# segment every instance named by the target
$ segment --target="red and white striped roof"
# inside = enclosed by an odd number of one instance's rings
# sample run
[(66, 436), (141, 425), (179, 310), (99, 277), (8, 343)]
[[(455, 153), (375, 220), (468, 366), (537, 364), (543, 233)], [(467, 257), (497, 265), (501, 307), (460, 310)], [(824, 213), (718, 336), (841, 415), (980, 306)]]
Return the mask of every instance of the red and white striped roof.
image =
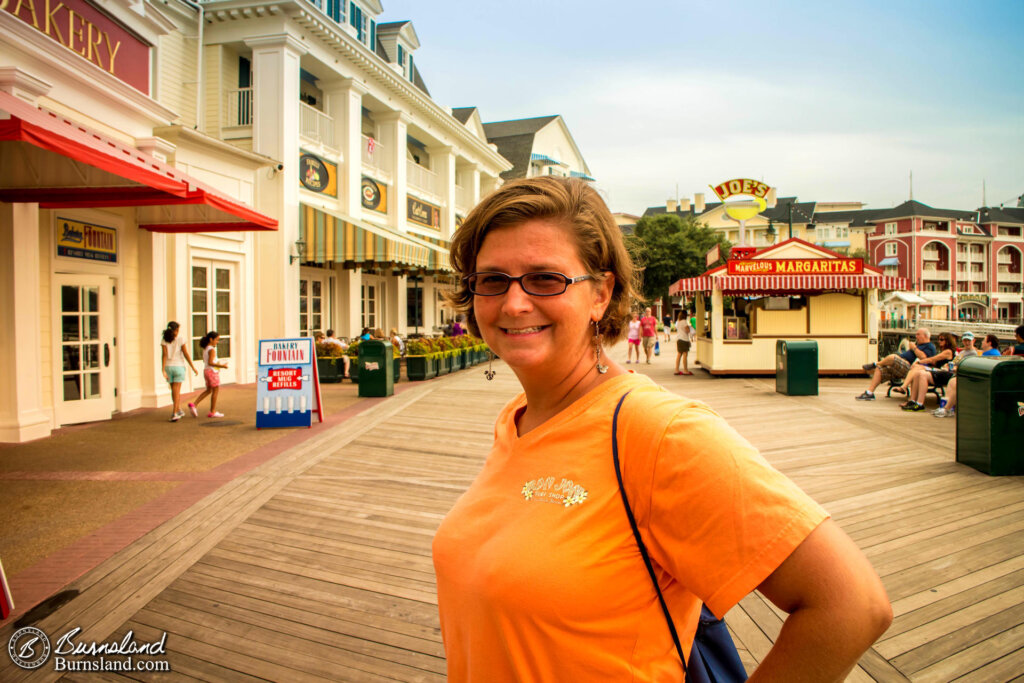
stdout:
[[(907, 278), (885, 276), (879, 268), (865, 264), (863, 274), (807, 274), (785, 275), (743, 275), (729, 274), (726, 264), (707, 270), (702, 276), (681, 279), (672, 284), (669, 289), (670, 295), (718, 290), (728, 293), (752, 295), (831, 290), (865, 289), (898, 290), (908, 289)], [(792, 248), (797, 247), (806, 253), (802, 258), (843, 258), (840, 254), (797, 238), (791, 238), (783, 242), (758, 251), (753, 259), (766, 259), (770, 252), (779, 252), (779, 257), (793, 257)]]
[(873, 273), (866, 273), (855, 275), (774, 275), (766, 276), (744, 275), (725, 275), (710, 276), (706, 275), (678, 280), (668, 289), (671, 296), (682, 293), (709, 292), (715, 289), (731, 293), (760, 294), (830, 290), (861, 289), (903, 290), (908, 288), (906, 278), (885, 276)]

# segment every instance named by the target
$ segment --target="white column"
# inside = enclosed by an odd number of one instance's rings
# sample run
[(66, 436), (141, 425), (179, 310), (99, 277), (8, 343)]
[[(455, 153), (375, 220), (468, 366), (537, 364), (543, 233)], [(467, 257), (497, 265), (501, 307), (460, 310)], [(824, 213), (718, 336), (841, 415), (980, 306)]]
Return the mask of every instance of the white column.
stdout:
[(340, 324), (336, 328), (336, 334), (351, 337), (357, 336), (361, 330), (361, 293), (362, 271), (359, 267), (352, 269), (344, 269), (339, 273), (338, 282), (338, 309), (337, 318)]
[(347, 78), (323, 83), (329, 114), (334, 118), (335, 136), (343, 161), (338, 180), (339, 201), (343, 212), (357, 220), (362, 217), (361, 194), (362, 164), (362, 150), (363, 144), (361, 132), (362, 100), (367, 91), (364, 85), (354, 79)]
[(439, 184), (438, 193), (442, 197), (440, 235), (441, 239), (450, 240), (455, 229), (455, 174), (456, 168), (455, 157), (452, 146), (436, 146), (427, 148), (427, 152), (430, 154), (433, 170), (437, 176)]
[(480, 179), (480, 196), (481, 198), (488, 195), (502, 185), (503, 181), (499, 176), (482, 175)]
[(435, 279), (433, 276), (425, 276), (421, 284), (422, 290), (423, 304), (422, 308), (423, 316), (423, 327), (422, 332), (428, 335), (432, 334), (434, 327), (438, 325), (436, 306)]
[(298, 333), (298, 302), (299, 262), (289, 263), (299, 232), (299, 179), (298, 175), (299, 145), (299, 102), (300, 58), (306, 51), (301, 42), (288, 34), (252, 38), (244, 42), (253, 49), (253, 151), (269, 156), (283, 163), (283, 171), (277, 173), (276, 183), (266, 183), (266, 211), (280, 222), (277, 232), (261, 234), (257, 244), (258, 249), (256, 286), (258, 303), (257, 337), (294, 336)]
[[(137, 237), (139, 264), (139, 301), (144, 303), (140, 308), (141, 350), (141, 406), (146, 407), (157, 407), (169, 404), (171, 394), (160, 365), (159, 331), (163, 329), (168, 319), (168, 308), (166, 235), (139, 229)], [(190, 321), (181, 320), (181, 324), (190, 325)]]
[(469, 195), (470, 205), (469, 210), (481, 200), (481, 177), (480, 166), (474, 163), (469, 170)]
[(711, 298), (712, 316), (711, 322), (712, 338), (716, 344), (721, 344), (724, 337), (724, 324), (723, 295), (721, 289), (715, 288), (712, 292)]
[(388, 223), (397, 230), (404, 231), (406, 224), (407, 160), (407, 130), (409, 119), (403, 112), (395, 111), (379, 115), (375, 118), (381, 125), (381, 142), (389, 157), (393, 178), (393, 182), (388, 193)]
[[(49, 436), (51, 421), (42, 404), (42, 372), (41, 315), (48, 315), (52, 304), (40, 301), (40, 245), (38, 204), (0, 204), (0, 331), (0, 344), (5, 348), (0, 358), (0, 442), (20, 442)], [(59, 328), (49, 336), (51, 344), (60, 344)], [(55, 367), (52, 372), (59, 373), (61, 368)]]
[(397, 310), (397, 315), (395, 325), (402, 336), (408, 333), (408, 276), (404, 274), (397, 276), (397, 295), (395, 299)]

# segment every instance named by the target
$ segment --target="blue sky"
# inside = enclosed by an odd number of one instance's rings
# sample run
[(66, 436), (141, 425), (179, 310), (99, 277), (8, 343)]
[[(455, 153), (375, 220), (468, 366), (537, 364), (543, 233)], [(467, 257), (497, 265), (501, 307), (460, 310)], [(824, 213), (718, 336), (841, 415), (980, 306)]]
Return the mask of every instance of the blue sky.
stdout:
[(983, 179), (989, 205), (1014, 204), (1024, 189), (1024, 41), (1020, 37), (1024, 8), (1022, 2), (823, 2), (729, 3), (558, 1), (383, 0), (382, 21), (412, 19), (422, 45), (414, 57), (435, 100), (444, 106), (479, 106), (485, 121), (562, 114), (612, 210), (638, 213), (675, 195), (712, 194), (707, 185), (738, 176), (755, 177), (777, 187), (781, 196), (797, 195), (803, 200), (854, 200), (873, 208), (892, 207), (908, 198), (908, 174), (913, 171), (913, 198), (939, 208), (973, 209), (981, 205)]

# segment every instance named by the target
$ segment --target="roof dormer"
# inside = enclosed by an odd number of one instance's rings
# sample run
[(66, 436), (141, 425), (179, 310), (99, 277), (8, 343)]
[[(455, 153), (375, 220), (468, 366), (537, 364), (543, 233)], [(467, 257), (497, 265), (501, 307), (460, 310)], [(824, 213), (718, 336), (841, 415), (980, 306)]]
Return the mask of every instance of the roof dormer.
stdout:
[[(376, 18), (384, 11), (379, 0), (348, 0), (347, 24), (351, 33), (372, 52), (376, 52), (378, 28)], [(343, 8), (346, 0), (332, 0)]]
[(380, 24), (377, 28), (378, 38), (388, 61), (398, 73), (411, 82), (415, 81), (415, 70), (413, 56), (413, 52), (421, 46), (411, 21), (399, 21)]

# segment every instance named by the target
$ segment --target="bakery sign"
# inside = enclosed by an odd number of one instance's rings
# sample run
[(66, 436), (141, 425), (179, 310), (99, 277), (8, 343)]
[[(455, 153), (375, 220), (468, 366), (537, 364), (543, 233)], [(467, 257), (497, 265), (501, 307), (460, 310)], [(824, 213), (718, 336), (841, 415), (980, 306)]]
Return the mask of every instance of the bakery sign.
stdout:
[(116, 229), (73, 220), (61, 217), (57, 217), (56, 222), (56, 230), (55, 239), (58, 256), (110, 263), (117, 263), (117, 233)]
[(864, 264), (863, 259), (857, 259), (795, 259), (753, 260), (727, 261), (728, 274), (733, 275), (843, 275), (864, 274)]
[(85, 0), (0, 0), (0, 11), (7, 12), (95, 65), (145, 94), (149, 95), (150, 63), (150, 45)]
[(409, 196), (407, 199), (407, 218), (409, 222), (425, 227), (431, 228), (436, 230), (440, 230), (440, 208), (434, 205)]

